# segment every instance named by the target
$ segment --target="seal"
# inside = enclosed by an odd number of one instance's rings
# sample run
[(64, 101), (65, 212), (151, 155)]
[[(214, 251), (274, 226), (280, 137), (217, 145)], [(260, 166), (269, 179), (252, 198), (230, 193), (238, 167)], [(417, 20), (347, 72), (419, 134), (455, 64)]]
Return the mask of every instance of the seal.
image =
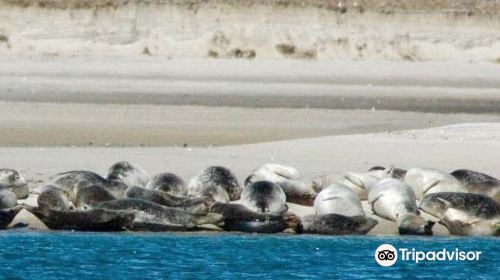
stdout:
[(287, 211), (286, 198), (284, 191), (274, 183), (266, 181), (259, 181), (246, 186), (242, 191), (240, 203), (247, 208), (254, 212), (261, 213), (281, 214)]
[(67, 193), (51, 185), (49, 185), (44, 187), (44, 189), (39, 195), (37, 199), (38, 208), (45, 210), (46, 209), (64, 211), (74, 210), (75, 207), (72, 201), (69, 200)]
[(17, 197), (15, 193), (8, 189), (1, 189), (0, 192), (0, 209), (3, 209), (12, 208), (16, 206), (17, 206)]
[(109, 168), (108, 172), (107, 179), (111, 181), (117, 181), (122, 182), (128, 186), (136, 186), (145, 187), (150, 179), (149, 175), (144, 169), (139, 166), (126, 161), (121, 161), (114, 164)]
[(210, 166), (204, 170), (198, 175), (191, 179), (188, 186), (188, 196), (195, 196), (199, 197), (206, 196), (212, 197), (215, 201), (224, 202), (234, 201), (239, 199), (241, 195), (242, 189), (235, 175), (227, 168), (219, 166)]
[(399, 232), (401, 234), (424, 235), (432, 235), (432, 228), (435, 223), (421, 218), (417, 209), (415, 194), (411, 188), (399, 180), (391, 178), (387, 178), (380, 181), (370, 190), (368, 200), (371, 205), (373, 213), (378, 216), (395, 222), (397, 223)]
[(456, 178), (449, 174), (444, 172), (432, 169), (417, 168), (414, 168), (407, 170), (404, 180), (404, 183), (412, 188), (415, 193), (417, 199), (421, 199), (428, 194), (442, 192), (462, 192), (466, 193), (467, 190)]
[[(375, 166), (371, 168), (370, 167), (369, 172), (372, 172), (376, 173), (378, 171), (385, 171), (385, 174), (387, 174), (391, 177), (396, 179), (403, 180), (406, 174), (407, 170), (399, 168), (393, 167), (392, 167), (388, 169), (382, 166)], [(381, 179), (386, 177), (387, 176), (383, 176), (379, 178)], [(384, 172), (380, 173), (380, 174), (384, 174)]]
[(500, 205), (494, 200), (486, 195), (470, 193), (441, 192), (443, 193), (433, 193), (425, 196), (419, 205), (420, 209), (429, 214), (440, 219), (442, 224), (448, 229), (451, 234), (458, 235), (474, 236), (481, 235), (489, 235), (498, 236), (500, 233)]
[(193, 214), (204, 214), (208, 213), (208, 209), (209, 205), (213, 202), (210, 197), (181, 197), (172, 195), (163, 191), (146, 189), (138, 187), (130, 187), (126, 192), (125, 196), (128, 198), (135, 198), (147, 200), (164, 206), (176, 208)]
[(24, 199), (28, 198), (29, 194), (29, 190), (28, 185), (26, 181), (22, 175), (18, 171), (11, 169), (0, 169), (0, 189), (8, 189), (15, 193), (16, 197), (19, 199)]
[(6, 229), (8, 225), (12, 222), (17, 215), (23, 208), (22, 206), (18, 205), (11, 208), (1, 209), (0, 210), (0, 229)]
[(124, 197), (124, 194), (128, 187), (127, 185), (120, 181), (114, 180), (108, 180), (93, 172), (87, 171), (71, 171), (67, 172), (60, 173), (51, 178), (52, 180), (51, 185), (67, 193), (68, 198), (72, 201), (75, 201), (76, 195), (79, 189), (91, 185), (99, 185), (104, 187), (108, 191), (116, 198), (120, 198)]
[(378, 224), (377, 220), (364, 216), (364, 215), (348, 217), (343, 215), (335, 214), (324, 214), (320, 215), (307, 215), (302, 218), (299, 233), (330, 235), (348, 235), (353, 234), (362, 235), (366, 234)]
[(132, 223), (135, 217), (133, 213), (128, 211), (114, 211), (101, 209), (79, 210), (72, 211), (35, 208), (25, 206), (26, 209), (38, 218), (49, 228), (55, 230), (95, 231), (121, 231), (126, 230), (132, 227)]
[(319, 176), (313, 179), (313, 183), (312, 183), (314, 190), (319, 191), (319, 192), (330, 185), (334, 184), (338, 184), (346, 186), (352, 189), (358, 196), (362, 200), (366, 200), (368, 193), (369, 189), (377, 183), (381, 179), (389, 176), (387, 172), (378, 170), (363, 173), (345, 172)]
[(252, 211), (243, 205), (217, 202), (212, 204), (209, 212), (221, 214), (224, 222), (223, 228), (227, 231), (238, 231), (252, 233), (278, 233), (290, 228), (295, 230), (300, 222), (298, 217), (290, 213), (285, 213), (280, 215), (267, 213), (259, 213)]
[(161, 173), (156, 175), (151, 178), (146, 187), (146, 189), (163, 191), (172, 195), (181, 196), (187, 196), (188, 190), (185, 182), (178, 176), (172, 173), (165, 172), (167, 173)]
[(245, 180), (245, 186), (248, 186), (255, 182), (262, 181), (268, 181), (273, 183), (283, 189), (286, 197), (286, 201), (297, 204), (307, 206), (312, 206), (315, 198), (317, 194), (310, 185), (306, 185), (303, 181), (302, 183), (299, 172), (293, 167), (277, 164), (271, 164), (267, 163), (254, 170)]
[(324, 189), (319, 193), (314, 202), (314, 209), (317, 214), (338, 214), (346, 216), (359, 216), (365, 215), (362, 207), (361, 202), (357, 194), (350, 188), (344, 185), (338, 184), (333, 184), (328, 187)]
[(117, 198), (101, 185), (87, 184), (80, 185), (79, 184), (77, 188), (77, 192), (75, 198), (74, 205), (79, 209), (90, 209), (97, 203), (105, 201), (115, 200)]
[(134, 213), (134, 218), (131, 230), (142, 231), (142, 230), (153, 231), (180, 231), (195, 230), (199, 225), (208, 224), (217, 225), (222, 222), (222, 216), (214, 213), (202, 214), (192, 214), (178, 209), (167, 207), (143, 199), (127, 198), (125, 199), (121, 199), (101, 202), (94, 205), (94, 209), (116, 210), (131, 211)]
[(498, 203), (500, 203), (500, 181), (496, 178), (486, 174), (479, 172), (471, 170), (465, 169), (460, 169), (452, 172), (451, 175), (457, 179), (467, 190), (468, 192), (472, 193), (483, 194), (488, 196), (492, 198)]

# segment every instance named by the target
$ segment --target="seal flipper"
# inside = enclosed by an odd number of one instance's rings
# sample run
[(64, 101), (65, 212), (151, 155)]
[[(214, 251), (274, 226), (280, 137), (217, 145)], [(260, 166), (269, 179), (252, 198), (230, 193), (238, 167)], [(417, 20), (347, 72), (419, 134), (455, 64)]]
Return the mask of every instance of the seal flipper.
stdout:
[(432, 229), (435, 223), (435, 222), (428, 220), (423, 219), (422, 217), (416, 214), (410, 213), (405, 213), (398, 216), (396, 221), (398, 226), (399, 234), (402, 235), (433, 235)]

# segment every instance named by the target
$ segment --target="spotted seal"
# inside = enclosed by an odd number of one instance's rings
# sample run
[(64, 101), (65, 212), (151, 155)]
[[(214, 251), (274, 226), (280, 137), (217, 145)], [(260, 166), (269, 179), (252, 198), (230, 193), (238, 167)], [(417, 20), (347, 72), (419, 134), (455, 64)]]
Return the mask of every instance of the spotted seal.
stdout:
[(361, 235), (366, 234), (378, 224), (378, 222), (371, 218), (363, 215), (350, 217), (337, 214), (323, 214), (319, 215), (313, 214), (315, 215), (307, 215), (301, 218), (301, 221), (299, 233), (330, 235), (345, 235), (356, 234)]
[(212, 204), (209, 212), (221, 214), (224, 222), (223, 228), (228, 231), (237, 231), (255, 233), (276, 233), (281, 232), (289, 228), (295, 231), (300, 223), (300, 219), (296, 216), (290, 213), (277, 214), (265, 213), (257, 213), (240, 204), (234, 204), (217, 202)]
[(18, 199), (26, 199), (29, 195), (29, 190), (27, 182), (23, 176), (17, 171), (13, 169), (0, 169), (0, 189), (7, 189), (11, 190), (15, 194)]
[(156, 175), (151, 178), (146, 187), (146, 189), (163, 191), (172, 195), (181, 196), (186, 196), (188, 193), (188, 189), (186, 184), (183, 179), (176, 175), (172, 173), (164, 172), (166, 173), (161, 173)]
[(500, 205), (494, 200), (486, 195), (470, 193), (440, 192), (442, 193), (433, 193), (425, 196), (419, 204), (419, 208), (429, 214), (440, 219), (442, 224), (448, 229), (451, 234), (471, 236), (480, 235), (491, 235), (498, 236), (500, 233)]
[(266, 181), (258, 181), (256, 182), (244, 187), (243, 191), (242, 191), (240, 203), (249, 209), (255, 212), (260, 213), (264, 213), (281, 214), (287, 211), (286, 198), (284, 191), (274, 183)]
[(148, 183), (150, 179), (150, 175), (141, 167), (126, 161), (121, 161), (114, 164), (110, 167), (108, 171), (107, 178), (110, 181), (117, 181), (122, 182), (128, 186), (136, 186), (145, 187)]
[(454, 170), (451, 174), (454, 177), (466, 188), (468, 192), (472, 193), (483, 194), (493, 198), (496, 202), (500, 203), (500, 181), (496, 178), (486, 174), (479, 172), (471, 170), (465, 169)]
[(200, 197), (205, 196), (211, 196), (215, 201), (224, 202), (234, 201), (239, 199), (241, 195), (242, 189), (235, 175), (227, 168), (219, 166), (211, 166), (202, 171), (201, 173), (191, 179), (188, 186), (188, 195)]
[(317, 193), (311, 188), (311, 186), (302, 182), (299, 172), (295, 168), (279, 164), (273, 164), (267, 163), (254, 170), (245, 180), (244, 186), (248, 186), (259, 181), (268, 181), (273, 183), (280, 187), (284, 192), (286, 197), (286, 201), (306, 206), (312, 206)]

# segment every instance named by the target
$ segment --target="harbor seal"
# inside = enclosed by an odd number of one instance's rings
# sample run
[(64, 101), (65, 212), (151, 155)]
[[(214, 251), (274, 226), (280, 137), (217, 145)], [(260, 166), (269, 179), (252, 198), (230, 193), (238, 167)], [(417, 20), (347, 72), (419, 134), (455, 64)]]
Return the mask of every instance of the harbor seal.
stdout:
[(188, 188), (188, 196), (198, 196), (196, 197), (208, 196), (212, 197), (215, 201), (224, 202), (234, 201), (239, 199), (241, 195), (242, 189), (235, 175), (227, 168), (219, 166), (211, 166), (202, 171), (201, 173), (190, 180)]
[(132, 211), (134, 214), (134, 218), (131, 230), (166, 231), (180, 231), (195, 230), (199, 225), (208, 224), (217, 225), (222, 222), (222, 216), (214, 213), (202, 214), (193, 214), (177, 209), (163, 206), (153, 202), (141, 199), (126, 198), (122, 199), (101, 202), (94, 205), (94, 209), (117, 210)]
[(216, 202), (210, 206), (210, 212), (221, 214), (224, 222), (223, 228), (227, 231), (237, 231), (253, 233), (276, 233), (281, 232), (288, 228), (295, 230), (300, 223), (298, 217), (290, 213), (285, 213), (280, 215), (267, 213), (266, 214), (254, 212), (242, 205)]
[(104, 187), (101, 185), (92, 185), (94, 184), (88, 185), (84, 184), (77, 187), (77, 192), (75, 198), (74, 205), (79, 209), (91, 209), (94, 204), (105, 201), (115, 200), (117, 198)]
[(145, 187), (150, 179), (149, 175), (144, 169), (139, 166), (126, 161), (121, 161), (114, 164), (109, 168), (108, 172), (107, 179), (111, 181), (117, 181), (122, 182), (128, 186), (136, 186)]
[(302, 218), (299, 233), (330, 235), (346, 235), (355, 234), (362, 235), (366, 234), (378, 224), (377, 220), (364, 216), (365, 215), (349, 217), (337, 214), (325, 214), (319, 215), (313, 214), (315, 215), (307, 215)]
[(15, 193), (8, 189), (1, 189), (0, 192), (0, 209), (3, 209), (12, 208), (16, 206), (17, 206), (17, 197)]
[(407, 171), (404, 179), (404, 183), (412, 188), (415, 193), (417, 199), (421, 199), (428, 194), (440, 192), (461, 192), (466, 193), (467, 189), (454, 177), (447, 173), (432, 169), (417, 168), (413, 168), (408, 170)]
[(18, 199), (26, 199), (29, 195), (29, 190), (28, 185), (26, 181), (22, 175), (18, 171), (11, 169), (0, 169), (0, 189), (8, 189), (12, 191)]
[(380, 217), (396, 222), (398, 226), (399, 233), (402, 234), (427, 235), (432, 235), (432, 229), (434, 222), (426, 220), (419, 216), (416, 203), (416, 198), (412, 189), (399, 180), (391, 178), (380, 180), (370, 191), (368, 198), (369, 203), (371, 204), (373, 213)]
[(24, 207), (38, 218), (49, 228), (55, 230), (95, 231), (123, 231), (132, 227), (132, 223), (134, 219), (134, 213), (127, 211), (114, 211), (102, 209), (76, 210), (73, 211), (45, 209), (30, 207)]
[(472, 236), (483, 235), (489, 235), (498, 236), (500, 233), (500, 205), (494, 200), (486, 195), (470, 193), (463, 193), (443, 192), (426, 195), (419, 205), (419, 208), (429, 214), (440, 219), (442, 224), (448, 229), (451, 234), (458, 235)]
[(168, 193), (157, 190), (151, 190), (138, 187), (130, 187), (127, 191), (125, 195), (128, 198), (137, 198), (147, 200), (164, 206), (176, 208), (193, 214), (207, 214), (209, 205), (213, 202), (210, 197), (180, 197), (172, 195)]
[(187, 196), (188, 192), (188, 189), (184, 180), (175, 174), (166, 172), (167, 173), (161, 173), (156, 175), (151, 178), (146, 187), (146, 189), (163, 191), (172, 195), (181, 196)]
[(74, 210), (75, 207), (72, 201), (68, 198), (67, 193), (53, 186), (49, 185), (44, 188), (44, 189), (39, 195), (37, 199), (38, 208), (43, 209), (47, 209), (65, 211)]
[(319, 193), (314, 202), (314, 209), (317, 214), (338, 214), (346, 216), (352, 216), (365, 215), (362, 207), (361, 202), (357, 194), (350, 188), (346, 186), (338, 184), (333, 184), (328, 187), (324, 189)]
[(384, 171), (380, 172), (380, 170), (375, 170), (365, 173), (345, 172), (327, 175), (320, 176), (313, 179), (313, 188), (319, 192), (330, 185), (334, 184), (338, 184), (346, 186), (352, 189), (358, 196), (362, 200), (366, 200), (368, 193), (369, 189), (377, 183), (380, 179), (390, 176)]
[(308, 185), (301, 181), (300, 174), (295, 168), (288, 166), (277, 164), (269, 164), (269, 163), (261, 166), (253, 171), (245, 180), (244, 186), (248, 186), (259, 181), (268, 181), (273, 183), (280, 187), (284, 192), (286, 197), (286, 201), (297, 204), (307, 206), (312, 206), (315, 198), (317, 194), (310, 185)]
[(23, 208), (22, 206), (18, 205), (11, 208), (1, 209), (0, 210), (0, 229), (5, 229), (14, 219), (17, 215)]
[(259, 181), (246, 186), (245, 186), (242, 192), (241, 197), (240, 203), (252, 211), (259, 213), (281, 214), (287, 211), (286, 198), (284, 191), (274, 183), (266, 181)]
[(90, 185), (99, 185), (104, 187), (108, 191), (116, 198), (123, 198), (125, 191), (129, 188), (126, 184), (120, 181), (114, 180), (108, 180), (93, 172), (89, 171), (70, 171), (57, 174), (56, 176), (52, 177), (52, 181), (51, 185), (64, 191), (67, 193), (68, 197), (71, 201), (75, 201), (76, 195), (79, 188), (83, 188)]
[(472, 193), (483, 194), (488, 196), (492, 198), (498, 203), (500, 203), (500, 180), (489, 175), (475, 171), (471, 170), (463, 169), (452, 171), (451, 175), (457, 179), (467, 190), (468, 192)]

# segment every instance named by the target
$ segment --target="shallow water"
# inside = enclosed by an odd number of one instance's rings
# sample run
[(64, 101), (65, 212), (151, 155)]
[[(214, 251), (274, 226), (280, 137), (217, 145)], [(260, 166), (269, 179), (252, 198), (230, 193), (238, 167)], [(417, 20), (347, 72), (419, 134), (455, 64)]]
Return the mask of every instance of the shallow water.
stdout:
[[(372, 279), (386, 277), (397, 279), (409, 279), (419, 276), (423, 278), (450, 277), (461, 279), (481, 277), (495, 279), (500, 272), (500, 238), (444, 238), (396, 237), (330, 237), (306, 235), (259, 235), (237, 234), (171, 234), (44, 232), (13, 230), (0, 232), (0, 273), (3, 279), (123, 279), (165, 278), (184, 279), (200, 278), (231, 279), (241, 278), (248, 279), (288, 279), (305, 278), (309, 279), (362, 278)], [(377, 246), (388, 242), (398, 248), (413, 248), (424, 251), (446, 249), (453, 250), (457, 248), (464, 251), (482, 251), (479, 261), (409, 262), (398, 261), (393, 267), (381, 267), (374, 261), (374, 254)]]

